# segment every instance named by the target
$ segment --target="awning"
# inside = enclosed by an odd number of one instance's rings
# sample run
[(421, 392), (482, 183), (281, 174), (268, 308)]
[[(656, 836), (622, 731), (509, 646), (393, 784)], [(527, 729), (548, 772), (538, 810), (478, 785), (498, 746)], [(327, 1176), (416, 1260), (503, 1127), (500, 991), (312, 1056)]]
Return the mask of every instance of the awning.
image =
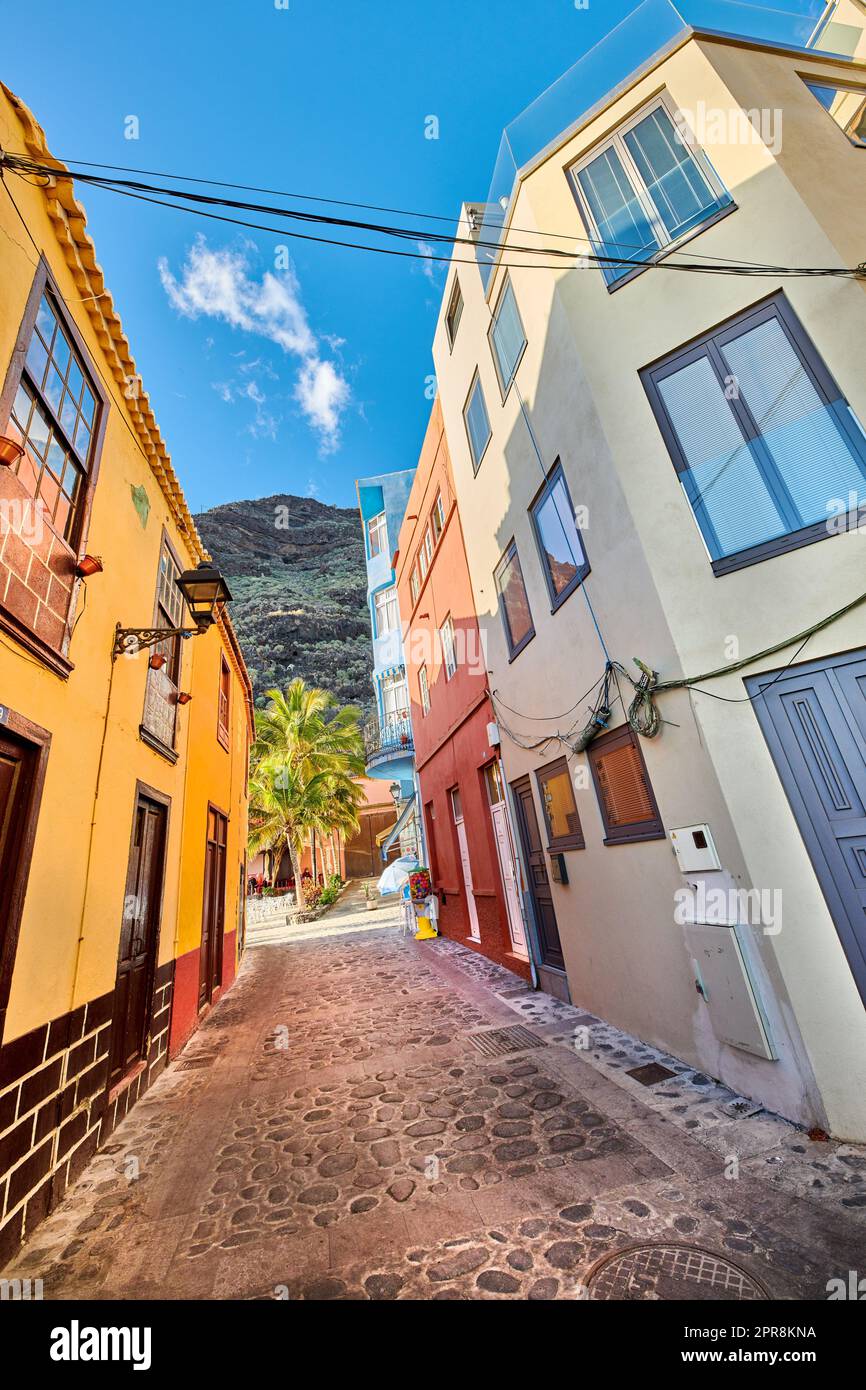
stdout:
[(397, 838), (407, 826), (415, 813), (415, 799), (413, 795), (408, 801), (399, 815), (395, 824), (389, 831), (380, 850), (382, 860), (386, 861), (388, 850)]

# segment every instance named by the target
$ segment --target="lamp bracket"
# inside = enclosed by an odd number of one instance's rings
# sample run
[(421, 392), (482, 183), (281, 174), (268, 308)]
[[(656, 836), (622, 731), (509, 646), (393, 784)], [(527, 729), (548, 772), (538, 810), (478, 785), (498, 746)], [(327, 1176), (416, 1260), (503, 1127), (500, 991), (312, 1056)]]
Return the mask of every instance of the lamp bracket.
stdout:
[(186, 639), (199, 635), (202, 629), (181, 627), (167, 628), (123, 628), (116, 624), (112, 660), (122, 655), (135, 655), (140, 651), (155, 645), (167, 638), (176, 636)]

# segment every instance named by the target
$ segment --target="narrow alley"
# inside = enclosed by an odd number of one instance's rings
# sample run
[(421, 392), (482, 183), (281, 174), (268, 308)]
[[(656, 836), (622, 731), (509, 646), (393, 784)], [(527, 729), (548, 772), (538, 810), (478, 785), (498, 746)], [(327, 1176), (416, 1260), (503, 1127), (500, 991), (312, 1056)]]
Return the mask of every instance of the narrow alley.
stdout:
[(451, 941), (417, 943), (380, 910), (374, 927), (337, 935), (251, 946), (238, 980), (175, 1063), (160, 1078), (3, 1275), (42, 1278), (46, 1299), (746, 1299), (827, 1299), (830, 1279), (847, 1280), (866, 1247), (866, 1157), (856, 1147), (812, 1141), (793, 1126), (746, 1104), (708, 1079), (546, 994), (533, 994), (517, 977)]

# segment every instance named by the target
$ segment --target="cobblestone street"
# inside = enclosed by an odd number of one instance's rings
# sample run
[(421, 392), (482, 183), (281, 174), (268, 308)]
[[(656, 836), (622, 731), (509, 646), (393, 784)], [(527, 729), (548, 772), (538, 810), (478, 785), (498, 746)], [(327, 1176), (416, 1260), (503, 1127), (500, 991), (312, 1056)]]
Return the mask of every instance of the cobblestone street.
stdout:
[[(750, 1106), (707, 1078), (570, 1006), (531, 992), (512, 974), (447, 940), (417, 943), (391, 925), (349, 935), (251, 947), (237, 983), (4, 1274), (43, 1279), (45, 1298), (534, 1299), (596, 1298), (827, 1299), (827, 1282), (863, 1265), (866, 1242), (866, 1155), (853, 1146), (811, 1141), (795, 1127)], [(651, 1086), (627, 1073), (654, 1062), (668, 1071)]]

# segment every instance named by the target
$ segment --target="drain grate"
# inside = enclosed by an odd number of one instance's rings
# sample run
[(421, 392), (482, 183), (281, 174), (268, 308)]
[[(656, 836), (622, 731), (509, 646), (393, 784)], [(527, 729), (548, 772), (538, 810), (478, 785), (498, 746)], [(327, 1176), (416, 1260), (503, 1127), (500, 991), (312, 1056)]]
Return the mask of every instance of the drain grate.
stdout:
[(675, 1077), (676, 1073), (656, 1062), (652, 1062), (627, 1071), (626, 1074), (645, 1086), (652, 1086), (659, 1082)]
[(696, 1246), (672, 1242), (631, 1246), (602, 1257), (589, 1273), (586, 1284), (592, 1298), (600, 1300), (695, 1300), (757, 1301), (770, 1298), (768, 1291), (757, 1277), (716, 1252)]
[(205, 1056), (189, 1057), (179, 1062), (176, 1069), (180, 1071), (202, 1069), (213, 1065), (216, 1059), (216, 1055)]
[(468, 1039), (481, 1054), (488, 1057), (497, 1057), (520, 1051), (547, 1046), (545, 1041), (526, 1027), (516, 1025), (511, 1027), (481, 1031), (468, 1034)]

